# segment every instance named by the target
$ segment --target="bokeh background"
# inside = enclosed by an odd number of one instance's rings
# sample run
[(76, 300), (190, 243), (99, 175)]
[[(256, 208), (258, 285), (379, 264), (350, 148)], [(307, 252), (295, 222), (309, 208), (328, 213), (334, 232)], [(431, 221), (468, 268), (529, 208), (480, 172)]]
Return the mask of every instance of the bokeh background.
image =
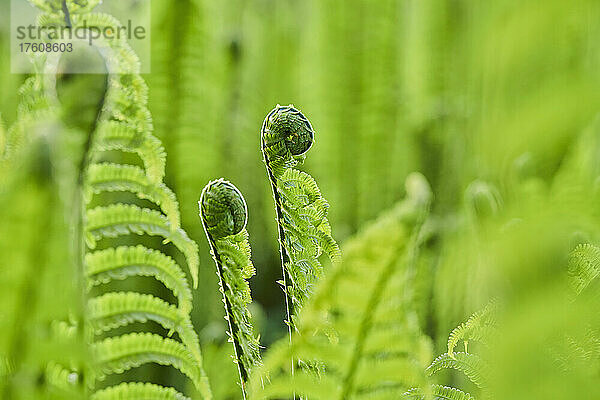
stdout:
[[(499, 1), (451, 0), (226, 0), (152, 0), (152, 72), (145, 75), (156, 132), (168, 152), (166, 183), (176, 192), (182, 211), (182, 226), (200, 246), (200, 286), (195, 293), (194, 324), (200, 333), (208, 371), (217, 399), (239, 399), (234, 366), (228, 357), (231, 350), (225, 339), (225, 321), (214, 266), (198, 216), (197, 202), (202, 188), (209, 180), (225, 176), (243, 191), (250, 211), (248, 228), (258, 275), (252, 279), (253, 310), (265, 347), (284, 335), (282, 293), (275, 281), (281, 278), (273, 202), (260, 151), (260, 129), (264, 116), (277, 104), (294, 104), (308, 116), (316, 130), (316, 141), (303, 168), (314, 176), (330, 205), (330, 219), (335, 238), (341, 243), (404, 195), (404, 178), (413, 170), (425, 174), (434, 191), (433, 213), (451, 232), (435, 244), (427, 262), (430, 279), (424, 280), (422, 314), (425, 329), (440, 351), (451, 329), (488, 301), (493, 283), (480, 266), (486, 263), (472, 253), (475, 240), (461, 224), (466, 214), (465, 191), (474, 180), (486, 181), (499, 190), (502, 207), (526, 213), (543, 209), (568, 221), (569, 213), (581, 210), (546, 207), (543, 199), (557, 184), (555, 178), (577, 146), (590, 150), (589, 163), (597, 169), (599, 151), (592, 132), (582, 145), (583, 133), (598, 130), (594, 122), (600, 106), (600, 2), (591, 0)], [(15, 121), (20, 85), (26, 76), (10, 74), (8, 29), (9, 1), (0, 2), (0, 112), (5, 127)], [(150, 366), (144, 372), (160, 376), (176, 373)], [(551, 224), (540, 215), (537, 230), (546, 232)], [(493, 258), (518, 251), (497, 247)], [(529, 249), (536, 248), (535, 231), (531, 227)], [(528, 279), (547, 274), (534, 268)], [(136, 13), (136, 1), (122, 3)], [(584, 235), (595, 238), (595, 228)]]

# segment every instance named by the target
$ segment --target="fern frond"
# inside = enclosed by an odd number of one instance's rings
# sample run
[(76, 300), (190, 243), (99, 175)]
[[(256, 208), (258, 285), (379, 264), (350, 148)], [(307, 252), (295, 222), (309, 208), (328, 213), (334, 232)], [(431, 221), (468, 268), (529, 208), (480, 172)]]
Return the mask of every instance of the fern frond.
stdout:
[(483, 361), (476, 355), (462, 352), (457, 352), (451, 356), (448, 354), (443, 354), (436, 358), (427, 369), (427, 371), (430, 376), (443, 369), (454, 369), (462, 372), (477, 386), (481, 388), (485, 386), (485, 378), (487, 371), (487, 367)]
[(106, 191), (127, 191), (135, 194), (142, 199), (147, 199), (160, 206), (163, 212), (167, 217), (171, 225), (174, 229), (178, 229), (180, 225), (179, 205), (174, 194), (167, 186), (162, 183), (158, 184), (152, 182), (141, 168), (134, 166), (109, 163), (91, 164), (88, 170), (87, 180), (93, 192), (97, 194)]
[[(257, 398), (265, 399), (286, 398), (296, 395), (316, 399), (397, 398), (411, 387), (424, 385), (427, 380), (424, 370), (431, 353), (429, 340), (421, 333), (410, 299), (404, 294), (410, 284), (411, 273), (420, 242), (421, 226), (426, 216), (430, 199), (430, 189), (424, 178), (418, 174), (407, 181), (408, 198), (356, 236), (344, 247), (344, 257), (318, 284), (314, 294), (300, 313), (297, 326), (298, 331), (292, 337), (291, 346), (285, 338), (270, 349), (264, 360), (264, 366), (250, 377), (250, 393)], [(302, 360), (294, 363), (290, 366), (290, 360)]]
[[(473, 396), (458, 389), (446, 386), (437, 385), (433, 385), (431, 389), (431, 393), (433, 396), (433, 400), (476, 400)], [(421, 389), (415, 388), (405, 393), (402, 397), (402, 399), (411, 400), (426, 400), (427, 398)]]
[(581, 293), (593, 280), (597, 278), (600, 273), (600, 248), (597, 247), (591, 244), (579, 244), (572, 252), (569, 260), (568, 273), (571, 285), (577, 294)]
[(144, 165), (150, 180), (157, 184), (161, 182), (165, 173), (166, 155), (163, 147), (159, 140), (147, 132), (141, 132), (135, 127), (127, 123), (112, 120), (103, 122), (99, 124), (96, 134), (94, 146), (96, 151), (103, 151), (118, 150), (131, 153), (136, 153), (141, 159)]
[[(75, 14), (86, 12), (92, 9), (97, 6), (100, 2), (100, 0), (68, 0), (64, 3), (68, 8), (70, 13)], [(29, 0), (32, 4), (41, 9), (53, 15), (60, 15), (62, 12), (62, 4), (61, 0)]]
[(98, 391), (91, 396), (91, 400), (112, 400), (116, 399), (123, 400), (138, 400), (142, 399), (147, 400), (192, 400), (175, 390), (176, 389), (163, 387), (155, 384), (145, 383), (121, 383), (121, 384)]
[(154, 296), (132, 292), (112, 292), (89, 300), (88, 309), (90, 321), (97, 333), (107, 331), (136, 322), (145, 322), (149, 320), (155, 321), (170, 331), (174, 331), (178, 333), (182, 341), (194, 356), (201, 362), (202, 361), (198, 338), (194, 330), (187, 312), (183, 312), (179, 309)]
[(234, 185), (227, 181), (220, 179), (208, 183), (202, 193), (199, 203), (200, 215), (217, 269), (226, 313), (226, 318), (229, 324), (229, 334), (233, 342), (244, 397), (245, 399), (245, 386), (251, 371), (257, 366), (261, 366), (260, 345), (251, 322), (251, 315), (247, 307), (252, 301), (248, 279), (255, 275), (255, 269), (251, 261), (250, 246), (245, 228), (247, 221), (247, 208), (246, 203), (241, 193)]
[[(178, 306), (172, 305), (152, 295), (129, 292), (110, 292), (88, 300), (86, 313), (82, 309), (72, 325), (58, 322), (51, 323), (52, 332), (62, 338), (84, 338), (92, 340), (93, 359), (98, 363), (92, 368), (81, 360), (74, 364), (86, 371), (81, 375), (78, 369), (62, 368), (63, 362), (49, 364), (46, 373), (48, 382), (61, 391), (69, 389), (69, 380), (82, 376), (86, 382), (74, 382), (77, 388), (94, 388), (96, 379), (152, 362), (176, 367), (192, 380), (204, 400), (213, 398), (203, 368), (199, 342), (191, 322), (192, 294), (185, 274), (173, 260), (160, 252), (140, 246), (111, 248), (87, 254), (83, 239), (87, 239), (87, 251), (94, 250), (97, 240), (132, 234), (162, 236), (165, 244), (171, 241), (185, 256), (194, 286), (197, 286), (199, 258), (197, 246), (180, 227), (179, 206), (174, 194), (164, 183), (166, 156), (161, 142), (152, 135), (153, 128), (152, 117), (147, 107), (148, 89), (140, 74), (140, 61), (125, 37), (100, 40), (101, 56), (108, 74), (102, 80), (103, 93), (93, 111), (93, 123), (77, 124), (72, 129), (90, 129), (80, 133), (82, 155), (71, 169), (78, 185), (73, 192), (78, 194), (73, 204), (75, 235), (74, 251), (79, 267), (84, 269), (88, 290), (99, 284), (132, 276), (152, 276), (161, 282), (177, 296)], [(111, 15), (90, 12), (99, 0), (32, 0), (46, 12), (37, 19), (38, 26), (64, 26), (65, 21), (73, 29), (117, 30), (123, 25)], [(23, 87), (23, 100), (18, 113), (30, 116), (20, 122), (7, 139), (7, 149), (18, 148), (26, 131), (31, 129), (36, 118), (51, 128), (55, 119), (44, 118), (46, 112), (60, 105), (59, 92), (54, 86), (60, 80), (53, 76), (34, 76)], [(99, 391), (91, 397), (98, 399), (123, 398), (188, 399), (173, 389), (142, 383), (126, 383)], [(181, 342), (154, 334), (131, 333), (94, 342), (93, 329), (99, 334), (137, 322), (154, 321), (178, 336)], [(86, 211), (84, 199), (90, 201), (94, 193), (126, 191), (157, 204), (164, 213), (128, 204), (110, 204), (109, 196), (98, 196), (101, 206)], [(145, 168), (100, 162), (105, 151), (116, 151), (138, 154)], [(47, 62), (47, 58), (39, 57), (39, 69), (58, 76), (58, 63)], [(65, 106), (62, 114), (67, 115), (69, 110)], [(4, 154), (3, 136), (0, 146)]]
[(185, 314), (190, 312), (192, 305), (192, 294), (184, 273), (171, 257), (165, 255), (157, 250), (149, 249), (141, 245), (133, 247), (124, 246), (102, 250), (86, 254), (85, 262), (86, 268), (85, 274), (90, 287), (109, 282), (114, 279), (121, 280), (131, 276), (152, 276), (164, 284), (177, 297), (179, 307)]
[(104, 374), (120, 373), (147, 363), (154, 363), (173, 366), (178, 369), (192, 380), (197, 388), (200, 387), (203, 374), (196, 360), (187, 348), (177, 341), (154, 334), (148, 333), (132, 333), (113, 338), (108, 338), (94, 344), (93, 349), (101, 371)]
[(468, 320), (457, 327), (450, 333), (447, 346), (448, 346), (448, 354), (451, 358), (454, 353), (454, 349), (459, 341), (463, 340), (466, 346), (469, 340), (481, 341), (485, 341), (493, 331), (496, 325), (495, 316), (497, 305), (495, 301), (491, 301), (484, 309), (473, 314)]
[(100, 206), (87, 211), (87, 223), (88, 245), (94, 249), (96, 241), (106, 237), (116, 237), (129, 234), (160, 236), (164, 237), (166, 242), (171, 242), (185, 255), (193, 281), (193, 287), (197, 288), (199, 258), (197, 244), (181, 229), (174, 229), (165, 216), (156, 211), (128, 204), (115, 204), (104, 207)]
[(314, 179), (309, 175), (293, 168), (301, 161), (314, 142), (314, 131), (308, 119), (292, 105), (286, 106), (277, 105), (265, 118), (261, 131), (261, 142), (263, 155), (272, 189), (275, 203), (279, 233), (279, 239), (283, 273), (283, 286), (286, 297), (287, 321), (291, 331), (296, 318), (304, 303), (313, 291), (313, 287), (322, 273), (322, 267), (318, 259), (323, 252), (333, 261), (337, 261), (341, 254), (337, 244), (331, 235), (331, 229), (327, 219), (328, 204), (323, 197)]

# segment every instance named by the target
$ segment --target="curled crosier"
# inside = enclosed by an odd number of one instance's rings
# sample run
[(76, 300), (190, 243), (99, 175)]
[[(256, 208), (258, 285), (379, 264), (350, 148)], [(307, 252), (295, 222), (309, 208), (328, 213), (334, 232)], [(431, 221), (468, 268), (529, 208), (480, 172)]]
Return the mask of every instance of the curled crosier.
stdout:
[(269, 158), (278, 157), (285, 158), (302, 155), (308, 151), (312, 145), (314, 140), (314, 131), (308, 119), (297, 109), (293, 105), (285, 106), (277, 105), (266, 117), (261, 128), (263, 149)]
[(205, 224), (207, 231), (213, 239), (219, 239), (240, 233), (246, 227), (247, 219), (247, 205), (240, 191), (231, 183), (222, 179), (218, 179), (207, 184), (202, 193), (199, 203), (202, 218)]

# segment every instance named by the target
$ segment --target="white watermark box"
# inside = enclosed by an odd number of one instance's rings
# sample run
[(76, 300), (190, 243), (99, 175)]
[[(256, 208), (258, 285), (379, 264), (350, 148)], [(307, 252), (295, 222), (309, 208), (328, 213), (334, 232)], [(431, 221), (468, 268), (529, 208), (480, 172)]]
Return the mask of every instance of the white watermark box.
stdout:
[(85, 0), (11, 0), (11, 73), (18, 73), (149, 73), (151, 66), (151, 13), (150, 0)]

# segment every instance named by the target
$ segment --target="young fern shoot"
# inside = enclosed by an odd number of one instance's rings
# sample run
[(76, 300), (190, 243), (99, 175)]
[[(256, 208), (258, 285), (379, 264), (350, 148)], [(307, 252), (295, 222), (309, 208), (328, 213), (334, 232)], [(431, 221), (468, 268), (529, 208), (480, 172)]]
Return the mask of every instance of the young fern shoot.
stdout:
[(283, 275), (282, 285), (286, 296), (287, 322), (290, 333), (295, 329), (297, 315), (305, 302), (312, 292), (315, 284), (322, 273), (322, 266), (318, 258), (325, 252), (333, 262), (340, 257), (339, 247), (331, 235), (331, 229), (327, 218), (328, 204), (321, 194), (316, 182), (310, 175), (294, 168), (305, 159), (305, 154), (311, 147), (314, 141), (314, 131), (308, 119), (292, 105), (286, 106), (277, 105), (265, 118), (261, 131), (261, 143), (264, 160), (272, 187), (276, 210)]
[(247, 280), (255, 274), (255, 269), (251, 261), (251, 251), (248, 239), (248, 234), (245, 228), (247, 221), (247, 208), (246, 203), (241, 193), (234, 185), (227, 181), (220, 179), (208, 183), (202, 193), (199, 203), (200, 215), (217, 269), (229, 330), (240, 377), (243, 397), (246, 398), (246, 384), (252, 368), (261, 364), (259, 339), (255, 335), (248, 306), (252, 302), (249, 284)]

